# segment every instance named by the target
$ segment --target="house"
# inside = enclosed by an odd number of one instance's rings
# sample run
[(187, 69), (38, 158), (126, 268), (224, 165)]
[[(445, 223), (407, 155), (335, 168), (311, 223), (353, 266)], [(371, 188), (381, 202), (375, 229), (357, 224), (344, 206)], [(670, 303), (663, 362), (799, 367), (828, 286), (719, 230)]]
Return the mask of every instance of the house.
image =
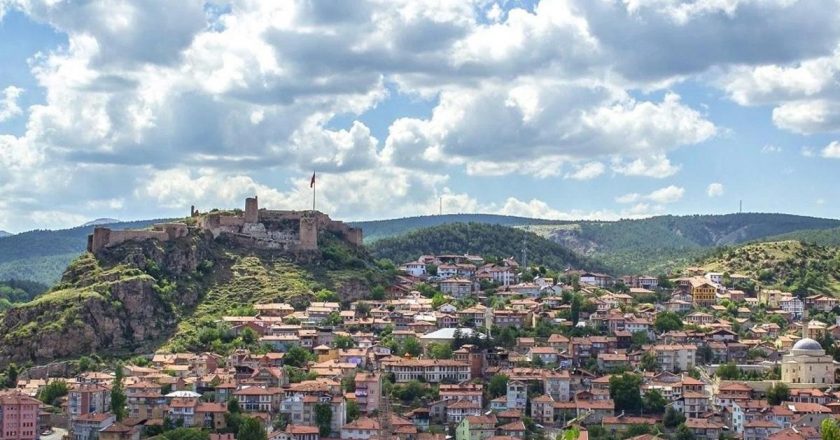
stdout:
[(382, 382), (382, 375), (378, 372), (360, 372), (355, 375), (355, 395), (359, 410), (365, 413), (370, 413), (379, 409), (379, 400), (381, 392)]
[(40, 401), (16, 391), (0, 392), (0, 430), (0, 439), (7, 440), (33, 440), (39, 438), (40, 431), (38, 418), (39, 414)]
[(88, 413), (103, 413), (110, 410), (110, 387), (96, 383), (80, 383), (72, 386), (68, 393), (68, 413), (71, 418), (75, 418)]
[(393, 361), (389, 361), (383, 364), (386, 372), (394, 373), (397, 382), (402, 383), (421, 379), (431, 383), (438, 383), (444, 381), (464, 382), (471, 379), (471, 373), (469, 364), (453, 360), (439, 359), (441, 360), (429, 359), (400, 359)]
[(71, 423), (71, 438), (74, 440), (88, 440), (92, 438), (97, 438), (99, 432), (111, 425), (116, 421), (115, 415), (108, 413), (87, 413), (75, 418)]
[(653, 350), (656, 355), (658, 364), (663, 371), (690, 371), (695, 367), (696, 346), (688, 344), (658, 344), (653, 346)]
[(321, 440), (318, 426), (289, 424), (284, 431), (286, 435), (285, 440)]
[(487, 416), (473, 416), (465, 417), (458, 425), (456, 429), (456, 440), (487, 440), (495, 435), (497, 419), (492, 415)]
[(352, 422), (345, 424), (341, 429), (341, 433), (340, 438), (343, 440), (368, 440), (372, 437), (377, 436), (379, 432), (380, 426), (379, 422), (377, 420), (367, 417), (360, 417), (360, 418)]
[(692, 296), (694, 307), (708, 307), (716, 303), (716, 298), (717, 286), (703, 277), (693, 277), (689, 279), (689, 292)]
[(693, 418), (689, 418), (685, 421), (685, 425), (694, 435), (695, 439), (700, 440), (717, 440), (719, 437), (724, 427), (722, 424), (713, 421), (709, 419)]
[(528, 352), (527, 356), (532, 362), (538, 359), (544, 364), (557, 364), (558, 360), (558, 353), (556, 349), (552, 347), (532, 347)]
[(527, 403), (527, 396), (528, 386), (523, 382), (516, 380), (509, 380), (507, 384), (506, 401), (506, 409), (517, 409), (524, 410)]
[(128, 426), (120, 422), (116, 422), (98, 432), (99, 440), (139, 440), (141, 435), (141, 426)]
[(440, 292), (458, 299), (468, 297), (472, 292), (472, 288), (473, 284), (470, 280), (462, 278), (453, 277), (442, 280), (439, 284)]

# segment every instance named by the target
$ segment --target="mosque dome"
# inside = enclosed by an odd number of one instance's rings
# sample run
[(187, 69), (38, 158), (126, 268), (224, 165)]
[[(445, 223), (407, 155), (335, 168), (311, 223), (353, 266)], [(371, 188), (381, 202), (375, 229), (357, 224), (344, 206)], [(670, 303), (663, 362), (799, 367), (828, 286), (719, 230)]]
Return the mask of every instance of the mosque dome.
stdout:
[(812, 350), (816, 351), (817, 350), (821, 351), (823, 350), (821, 346), (818, 342), (813, 339), (809, 338), (803, 338), (797, 341), (793, 347), (793, 350)]

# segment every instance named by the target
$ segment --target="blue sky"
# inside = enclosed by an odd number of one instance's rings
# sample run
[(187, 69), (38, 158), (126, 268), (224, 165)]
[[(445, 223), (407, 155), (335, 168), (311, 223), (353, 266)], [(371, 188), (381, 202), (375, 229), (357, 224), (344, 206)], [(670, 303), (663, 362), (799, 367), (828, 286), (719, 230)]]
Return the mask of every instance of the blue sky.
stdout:
[(563, 219), (613, 219), (656, 215), (736, 212), (741, 199), (746, 210), (840, 218), (840, 5), (837, 1), (667, 0), (634, 3), (615, 0), (427, 2), (423, 1), (298, 2), (286, 1), (258, 5), (236, 2), (27, 2), (0, 0), (0, 208), (0, 229), (16, 232), (37, 228), (67, 228), (97, 217), (131, 219), (185, 215), (192, 204), (202, 209), (239, 206), (246, 196), (258, 194), (266, 207), (303, 210), (310, 204), (309, 175), (318, 172), (319, 208), (338, 218), (358, 220), (436, 213), (441, 196), (447, 212), (484, 212)]

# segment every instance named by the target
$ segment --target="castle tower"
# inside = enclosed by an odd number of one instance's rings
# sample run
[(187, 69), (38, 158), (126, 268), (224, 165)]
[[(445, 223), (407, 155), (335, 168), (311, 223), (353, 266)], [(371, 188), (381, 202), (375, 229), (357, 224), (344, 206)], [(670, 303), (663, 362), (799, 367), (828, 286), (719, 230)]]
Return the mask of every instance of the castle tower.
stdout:
[(317, 224), (316, 217), (305, 215), (301, 217), (299, 227), (299, 232), (300, 248), (304, 250), (318, 250), (317, 239)]
[(244, 218), (244, 223), (258, 223), (258, 200), (256, 195), (252, 198), (246, 198)]

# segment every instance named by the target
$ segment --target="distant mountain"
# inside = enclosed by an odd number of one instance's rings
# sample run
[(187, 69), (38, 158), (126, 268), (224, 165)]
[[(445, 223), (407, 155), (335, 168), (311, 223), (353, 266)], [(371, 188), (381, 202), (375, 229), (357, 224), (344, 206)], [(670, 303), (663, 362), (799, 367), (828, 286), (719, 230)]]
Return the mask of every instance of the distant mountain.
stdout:
[[(363, 228), (366, 243), (374, 244), (380, 240), (401, 235), (424, 228), (456, 223), (476, 223), (517, 227), (558, 243), (578, 254), (603, 262), (617, 274), (647, 272), (653, 274), (662, 273), (702, 256), (715, 247), (769, 239), (797, 239), (825, 244), (836, 244), (840, 239), (840, 220), (818, 218), (781, 214), (749, 214), (662, 216), (637, 220), (603, 221), (562, 221), (484, 214), (459, 214), (414, 217), (386, 220), (355, 222), (351, 225)], [(66, 264), (85, 250), (87, 236), (94, 226), (83, 226), (60, 231), (33, 231), (0, 238), (0, 280), (9, 278), (26, 279), (52, 284), (57, 280)], [(145, 227), (161, 220), (113, 223), (114, 228), (132, 228)], [(794, 234), (785, 238), (779, 238), (779, 234)]]
[(624, 220), (616, 222), (581, 222), (575, 227), (549, 228), (547, 235), (552, 239), (578, 252), (602, 260), (621, 273), (650, 272), (664, 272), (704, 253), (710, 249), (719, 246), (739, 244), (793, 231), (826, 229), (840, 226), (840, 220), (828, 219), (782, 214), (745, 213), (745, 214), (676, 216), (662, 216), (637, 220)]
[(82, 227), (86, 227), (102, 225), (113, 224), (120, 223), (120, 220), (111, 218), (100, 218), (93, 220), (83, 224)]
[(0, 238), (7, 237), (12, 235), (14, 235), (6, 231), (0, 230)]
[[(36, 230), (8, 236), (0, 240), (0, 280), (7, 279), (24, 279), (52, 285), (59, 279), (64, 268), (76, 257), (85, 251), (87, 243), (87, 237), (93, 230), (94, 226), (80, 226), (75, 228), (60, 230)], [(163, 220), (143, 220), (138, 221), (115, 223), (109, 225), (118, 229), (129, 228), (144, 228)]]
[(535, 225), (562, 225), (576, 222), (561, 221), (511, 216), (487, 214), (447, 214), (449, 215), (421, 216), (384, 220), (352, 222), (351, 226), (363, 228), (365, 243), (372, 243), (378, 240), (403, 234), (419, 229), (454, 223), (478, 223), (508, 226)]
[(547, 267), (556, 270), (563, 270), (568, 267), (602, 271), (607, 269), (602, 263), (581, 256), (559, 244), (541, 237), (533, 233), (505, 226), (479, 223), (453, 223), (415, 230), (401, 236), (379, 240), (370, 245), (371, 254), (377, 258), (387, 258), (398, 264), (414, 260), (424, 254), (460, 254), (469, 253), (488, 257), (503, 258), (513, 256), (521, 260), (523, 246), (527, 251), (528, 262)]

